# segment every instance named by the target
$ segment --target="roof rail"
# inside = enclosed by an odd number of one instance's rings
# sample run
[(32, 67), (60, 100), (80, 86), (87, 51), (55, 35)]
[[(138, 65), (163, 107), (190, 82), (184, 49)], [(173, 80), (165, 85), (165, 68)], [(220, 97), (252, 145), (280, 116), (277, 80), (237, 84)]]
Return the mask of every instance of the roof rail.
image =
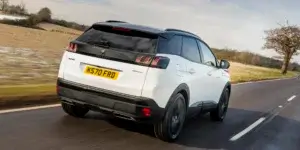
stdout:
[(187, 33), (195, 36), (201, 38), (199, 36), (193, 33), (186, 31), (178, 29), (169, 28), (165, 30), (168, 31), (174, 31)]
[(127, 23), (127, 22), (116, 20), (108, 20), (105, 22), (114, 23)]

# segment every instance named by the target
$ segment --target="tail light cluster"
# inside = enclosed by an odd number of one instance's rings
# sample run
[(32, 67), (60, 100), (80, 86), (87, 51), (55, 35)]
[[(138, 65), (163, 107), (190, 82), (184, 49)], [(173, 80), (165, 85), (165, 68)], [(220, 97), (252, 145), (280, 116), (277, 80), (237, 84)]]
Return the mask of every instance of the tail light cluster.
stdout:
[(139, 64), (148, 66), (156, 68), (165, 69), (166, 69), (169, 63), (170, 59), (166, 57), (162, 56), (153, 56), (143, 55), (139, 55), (138, 57), (137, 55), (135, 62)]
[(76, 52), (77, 50), (77, 44), (71, 43), (70, 42), (67, 48), (67, 51), (72, 52)]

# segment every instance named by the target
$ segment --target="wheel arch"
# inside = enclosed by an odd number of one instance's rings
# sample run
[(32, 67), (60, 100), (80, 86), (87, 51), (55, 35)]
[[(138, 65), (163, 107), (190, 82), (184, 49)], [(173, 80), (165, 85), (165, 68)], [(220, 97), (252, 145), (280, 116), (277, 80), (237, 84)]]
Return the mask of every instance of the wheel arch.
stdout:
[(176, 89), (173, 92), (169, 98), (168, 102), (166, 106), (166, 110), (168, 106), (173, 103), (174, 99), (171, 98), (173, 97), (177, 94), (180, 93), (184, 96), (187, 109), (188, 109), (188, 108), (190, 101), (190, 91), (188, 85), (185, 83), (181, 83), (183, 84), (178, 85)]
[(225, 85), (223, 91), (227, 88), (228, 88), (229, 92), (229, 97), (231, 93), (231, 83), (228, 81)]

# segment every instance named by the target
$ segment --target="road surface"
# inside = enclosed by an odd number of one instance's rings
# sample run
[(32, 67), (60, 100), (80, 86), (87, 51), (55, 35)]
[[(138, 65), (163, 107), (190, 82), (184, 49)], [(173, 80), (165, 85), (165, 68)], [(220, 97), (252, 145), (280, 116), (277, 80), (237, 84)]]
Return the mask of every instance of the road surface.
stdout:
[(16, 149), (22, 150), (26, 149), (35, 150), (53, 149), (76, 150), (86, 149), (121, 150), (175, 150), (210, 149), (229, 149), (246, 150), (250, 149), (265, 150), (298, 150), (300, 145), (300, 80), (294, 79), (281, 80), (233, 85), (232, 94), (230, 101), (230, 106), (227, 117), (223, 123), (214, 123), (209, 120), (209, 117), (204, 115), (189, 121), (186, 125), (181, 136), (176, 143), (165, 143), (153, 137), (152, 128), (147, 126), (140, 126), (130, 122), (124, 121), (108, 121), (105, 117), (98, 113), (90, 112), (85, 119), (78, 119), (68, 116), (62, 111), (60, 107), (48, 108), (7, 113), (0, 110), (0, 143), (1, 149), (6, 150)]

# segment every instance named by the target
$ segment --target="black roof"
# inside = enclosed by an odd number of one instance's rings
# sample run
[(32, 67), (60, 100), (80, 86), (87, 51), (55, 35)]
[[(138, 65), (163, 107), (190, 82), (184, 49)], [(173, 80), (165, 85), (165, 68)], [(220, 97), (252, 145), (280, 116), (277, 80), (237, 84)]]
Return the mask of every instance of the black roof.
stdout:
[(113, 20), (109, 20), (105, 22), (100, 22), (93, 24), (96, 25), (103, 25), (116, 27), (127, 28), (139, 31), (142, 31), (155, 34), (166, 34), (170, 33), (183, 35), (195, 37), (200, 39), (200, 37), (190, 32), (178, 29), (170, 29), (172, 28), (166, 29), (160, 29), (147, 26), (139, 25), (128, 23), (124, 21)]
[(93, 25), (106, 25), (116, 27), (127, 28), (140, 31), (145, 31), (150, 33), (159, 34), (165, 32), (164, 30), (151, 27), (141, 25), (137, 25), (124, 22), (112, 21), (108, 21), (110, 22), (100, 22)]

